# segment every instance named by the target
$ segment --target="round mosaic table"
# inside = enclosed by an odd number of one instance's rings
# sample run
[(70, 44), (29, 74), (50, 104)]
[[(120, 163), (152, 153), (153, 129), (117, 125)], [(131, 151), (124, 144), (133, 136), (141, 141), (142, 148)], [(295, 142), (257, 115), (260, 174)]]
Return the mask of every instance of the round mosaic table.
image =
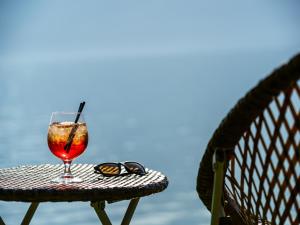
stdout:
[[(72, 174), (85, 180), (81, 183), (69, 184), (59, 184), (51, 183), (50, 180), (58, 176), (63, 170), (63, 165), (56, 165), (45, 164), (41, 165), (30, 165), (7, 168), (0, 169), (0, 200), (7, 201), (11, 201), (32, 202), (21, 224), (29, 224), (34, 213), (40, 202), (89, 201), (96, 212), (103, 225), (112, 225), (105, 211), (105, 201), (109, 203), (124, 200), (131, 200), (122, 222), (122, 225), (129, 224), (140, 197), (142, 197), (163, 191), (168, 185), (167, 177), (160, 172), (148, 169), (146, 169), (147, 174), (142, 176), (133, 174), (115, 177), (105, 177), (102, 175), (94, 173), (93, 164), (75, 164), (71, 166)], [(0, 216), (0, 223), (5, 224)]]

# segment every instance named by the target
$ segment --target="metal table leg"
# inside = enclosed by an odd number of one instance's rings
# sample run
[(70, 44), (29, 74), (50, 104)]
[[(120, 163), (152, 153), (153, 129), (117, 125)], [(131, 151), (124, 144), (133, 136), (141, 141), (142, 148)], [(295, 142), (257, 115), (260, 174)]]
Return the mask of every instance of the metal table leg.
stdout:
[(39, 202), (32, 202), (28, 210), (27, 211), (26, 215), (25, 215), (21, 224), (22, 225), (28, 225), (30, 222), (39, 204)]
[(129, 225), (130, 222), (135, 211), (137, 205), (139, 201), (139, 198), (136, 198), (131, 200), (128, 207), (123, 219), (121, 225)]
[(0, 225), (5, 225), (4, 220), (3, 222), (1, 215), (0, 217)]
[[(105, 211), (105, 201), (101, 201), (99, 202), (91, 202), (91, 205), (94, 209), (100, 220), (103, 225), (112, 225), (112, 224), (108, 216)], [(139, 197), (131, 200), (121, 223), (121, 225), (129, 225), (139, 201)], [(39, 202), (32, 202), (25, 215), (21, 224), (22, 225), (29, 225), (32, 218), (39, 204)], [(0, 218), (0, 225), (5, 225), (5, 224), (1, 217)]]
[[(99, 202), (91, 202), (91, 205), (94, 209), (100, 220), (103, 225), (112, 225), (110, 220), (108, 216), (105, 211), (105, 202), (103, 201)], [(121, 223), (121, 225), (129, 225), (134, 213), (136, 208), (139, 201), (139, 198), (136, 198), (131, 200), (125, 214)]]
[(91, 202), (91, 206), (93, 207), (95, 211), (103, 225), (112, 225), (109, 218), (106, 213), (105, 210), (105, 202), (103, 201), (99, 202)]
[[(21, 223), (21, 225), (29, 225), (30, 222), (39, 204), (39, 202), (32, 202), (25, 215)], [(1, 217), (0, 218), (0, 225), (5, 225), (5, 224)]]

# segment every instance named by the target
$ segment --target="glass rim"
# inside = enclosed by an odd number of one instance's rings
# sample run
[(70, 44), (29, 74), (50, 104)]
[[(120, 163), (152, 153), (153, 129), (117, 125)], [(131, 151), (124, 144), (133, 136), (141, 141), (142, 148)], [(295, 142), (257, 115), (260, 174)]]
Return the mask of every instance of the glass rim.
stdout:
[(65, 111), (55, 111), (50, 114), (64, 114), (68, 115), (79, 114), (85, 114), (83, 112), (79, 112)]
[[(49, 125), (51, 125), (54, 121), (57, 122), (61, 121), (62, 120), (56, 118), (71, 118), (72, 116), (72, 119), (70, 119), (70, 122), (74, 122), (75, 117), (78, 115), (80, 115), (79, 120), (78, 118), (78, 122), (84, 122), (85, 124), (85, 116), (83, 112), (75, 112), (59, 111), (55, 111), (57, 112), (52, 112), (50, 118)], [(57, 119), (54, 119), (55, 118)]]

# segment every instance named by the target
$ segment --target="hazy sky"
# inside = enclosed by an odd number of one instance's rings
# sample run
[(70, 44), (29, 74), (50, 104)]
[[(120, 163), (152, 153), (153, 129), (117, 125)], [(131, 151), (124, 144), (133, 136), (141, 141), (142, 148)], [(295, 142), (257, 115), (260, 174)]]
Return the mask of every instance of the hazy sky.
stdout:
[(71, 60), (94, 59), (122, 57), (139, 57), (145, 55), (171, 54), (175, 53), (227, 51), (261, 49), (282, 49), (300, 46), (300, 1), (264, 1), (254, 0), (240, 1), (236, 0), (222, 1), (204, 1), (196, 0), (189, 1), (167, 0), (143, 1), (132, 0), (126, 1), (100, 1), (96, 0), (84, 1), (55, 1), (6, 1), (0, 3), (0, 26), (1, 30), (0, 55), (2, 62), (23, 62), (61, 60)]

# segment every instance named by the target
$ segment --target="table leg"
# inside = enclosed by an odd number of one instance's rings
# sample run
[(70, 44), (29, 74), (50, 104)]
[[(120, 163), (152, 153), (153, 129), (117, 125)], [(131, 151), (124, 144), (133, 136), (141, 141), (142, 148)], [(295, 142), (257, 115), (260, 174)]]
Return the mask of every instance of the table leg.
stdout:
[(32, 202), (28, 210), (27, 211), (26, 215), (25, 215), (21, 224), (22, 225), (28, 225), (30, 222), (39, 204), (39, 202)]
[(0, 225), (5, 225), (4, 220), (3, 222), (1, 215), (0, 217)]
[(135, 210), (140, 198), (135, 198), (131, 200), (128, 207), (126, 212), (123, 218), (121, 225), (129, 225), (130, 222), (135, 211)]
[[(93, 207), (97, 214), (99, 218), (103, 225), (112, 225), (108, 216), (105, 211), (105, 201), (100, 201), (102, 202), (91, 202), (91, 206)], [(135, 198), (131, 200), (125, 214), (121, 223), (121, 225), (129, 225), (136, 208), (140, 198)]]
[(103, 201), (99, 202), (91, 202), (91, 205), (94, 209), (99, 218), (103, 225), (112, 225), (108, 216), (105, 211), (105, 202)]

